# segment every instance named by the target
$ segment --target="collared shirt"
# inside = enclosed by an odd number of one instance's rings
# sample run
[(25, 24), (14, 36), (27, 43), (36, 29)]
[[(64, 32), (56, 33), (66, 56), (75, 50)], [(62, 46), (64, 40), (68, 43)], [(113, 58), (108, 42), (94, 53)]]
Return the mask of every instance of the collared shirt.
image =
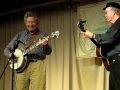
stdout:
[[(25, 30), (23, 31), (18, 33), (10, 42), (6, 47), (4, 50), (5, 55), (8, 57), (10, 53), (15, 53), (13, 52), (17, 49), (22, 49), (20, 50), (24, 49), (24, 47), (26, 43), (26, 41), (31, 39), (32, 35), (36, 33), (37, 32), (33, 32), (32, 34), (27, 31), (29, 30)], [(30, 51), (26, 54), (28, 57), (28, 58), (39, 59), (45, 59), (46, 55), (50, 54), (52, 52), (51, 47), (49, 44), (49, 41), (48, 44), (45, 46), (41, 45), (41, 44), (38, 46), (37, 46)], [(40, 33), (35, 39), (30, 47), (33, 45), (35, 45), (38, 41), (39, 43), (39, 39), (47, 36), (48, 35), (44, 32), (40, 32)], [(38, 31), (38, 30), (39, 29), (35, 30)]]
[(96, 41), (104, 47), (104, 52), (105, 50), (106, 55), (108, 58), (116, 54), (120, 53), (120, 19), (119, 17), (113, 25), (112, 23), (112, 26), (108, 29), (106, 33), (102, 34), (95, 34), (95, 37)]

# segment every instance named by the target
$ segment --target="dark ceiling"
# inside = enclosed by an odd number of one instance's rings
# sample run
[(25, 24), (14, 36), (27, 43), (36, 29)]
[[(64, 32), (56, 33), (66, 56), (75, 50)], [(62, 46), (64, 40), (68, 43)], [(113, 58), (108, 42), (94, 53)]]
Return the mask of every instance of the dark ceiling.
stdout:
[(26, 7), (37, 4), (42, 4), (48, 2), (53, 1), (55, 0), (2, 0), (2, 2), (0, 2), (0, 13), (8, 12), (14, 10), (20, 9), (21, 8)]
[(103, 0), (2, 0), (0, 3), (0, 15), (4, 15), (4, 14), (17, 11), (23, 9), (30, 8), (32, 5), (32, 7), (35, 6), (33, 7), (38, 6), (43, 6), (53, 4), (55, 4), (67, 2), (72, 4), (75, 3), (84, 4), (96, 2), (101, 1), (105, 1)]

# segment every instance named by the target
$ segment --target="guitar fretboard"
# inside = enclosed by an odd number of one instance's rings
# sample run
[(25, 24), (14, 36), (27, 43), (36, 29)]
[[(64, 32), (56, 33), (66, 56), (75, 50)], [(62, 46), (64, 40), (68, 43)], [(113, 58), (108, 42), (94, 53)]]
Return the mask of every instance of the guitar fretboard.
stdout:
[[(23, 54), (25, 55), (36, 47), (41, 45), (42, 47), (42, 43), (39, 41), (29, 47), (28, 49), (24, 50)], [(49, 36), (48, 36), (44, 38), (49, 38)]]

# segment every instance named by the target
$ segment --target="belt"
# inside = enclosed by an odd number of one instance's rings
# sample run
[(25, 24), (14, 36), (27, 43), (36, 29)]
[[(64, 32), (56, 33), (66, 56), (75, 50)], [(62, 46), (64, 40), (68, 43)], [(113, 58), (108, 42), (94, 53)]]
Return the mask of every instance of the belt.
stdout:
[(37, 62), (39, 60), (35, 59), (29, 59), (29, 62)]

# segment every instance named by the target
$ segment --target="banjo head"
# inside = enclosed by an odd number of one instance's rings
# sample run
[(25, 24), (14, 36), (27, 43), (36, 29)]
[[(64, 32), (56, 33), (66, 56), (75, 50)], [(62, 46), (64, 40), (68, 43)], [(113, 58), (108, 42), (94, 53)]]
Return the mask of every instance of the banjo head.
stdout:
[(23, 53), (20, 49), (16, 49), (14, 53), (14, 54), (16, 57), (16, 59), (12, 61), (11, 62), (10, 67), (13, 68), (13, 62), (14, 64), (14, 68), (15, 70), (21, 67), (23, 63), (24, 57)]

